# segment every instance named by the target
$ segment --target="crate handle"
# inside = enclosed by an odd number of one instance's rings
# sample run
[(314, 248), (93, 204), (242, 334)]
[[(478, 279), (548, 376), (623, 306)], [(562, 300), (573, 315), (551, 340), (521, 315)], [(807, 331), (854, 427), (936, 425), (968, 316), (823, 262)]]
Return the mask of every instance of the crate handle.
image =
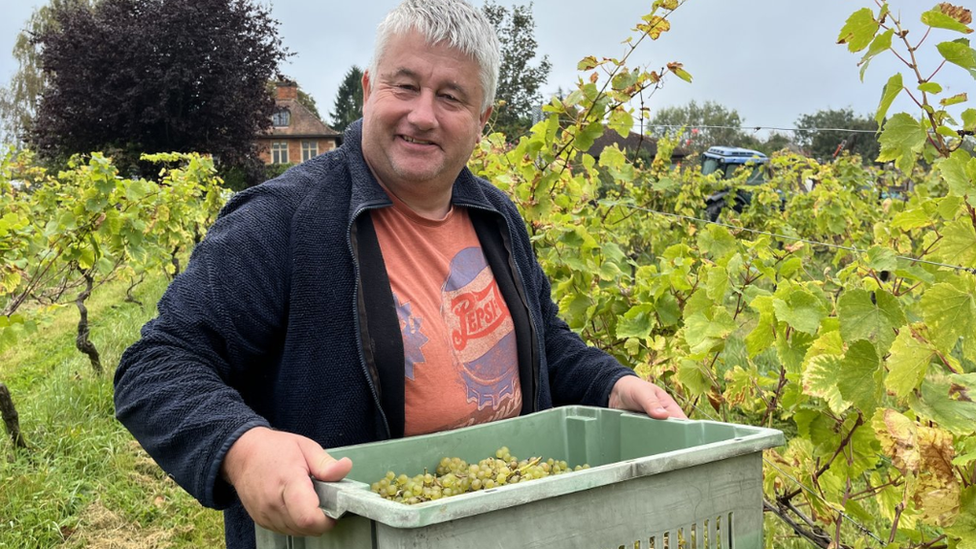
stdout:
[(319, 498), (319, 505), (328, 517), (338, 519), (349, 510), (349, 497), (351, 493), (356, 493), (360, 491), (352, 488), (360, 488), (363, 483), (345, 479), (335, 482), (331, 482), (317, 481), (313, 482), (317, 494)]

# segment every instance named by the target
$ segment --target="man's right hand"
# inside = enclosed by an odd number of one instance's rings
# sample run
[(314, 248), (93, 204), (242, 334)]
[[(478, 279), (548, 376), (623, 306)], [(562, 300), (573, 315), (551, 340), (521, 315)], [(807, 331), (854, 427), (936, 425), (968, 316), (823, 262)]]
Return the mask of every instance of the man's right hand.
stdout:
[(347, 457), (336, 461), (316, 441), (297, 435), (259, 427), (248, 431), (231, 446), (222, 465), (223, 477), (233, 485), (245, 508), (256, 524), (278, 533), (296, 536), (318, 536), (331, 529), (336, 521), (326, 516), (318, 505), (319, 501), (313, 486), (311, 477), (323, 481), (339, 481), (351, 471), (352, 463)]

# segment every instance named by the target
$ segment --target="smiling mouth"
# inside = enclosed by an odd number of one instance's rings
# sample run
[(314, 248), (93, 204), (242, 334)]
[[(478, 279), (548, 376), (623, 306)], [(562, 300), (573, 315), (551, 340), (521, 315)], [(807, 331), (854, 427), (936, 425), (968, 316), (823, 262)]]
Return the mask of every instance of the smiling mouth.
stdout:
[(401, 138), (405, 141), (409, 143), (423, 145), (433, 145), (434, 143), (430, 141), (422, 140), (413, 138), (405, 135), (401, 135)]

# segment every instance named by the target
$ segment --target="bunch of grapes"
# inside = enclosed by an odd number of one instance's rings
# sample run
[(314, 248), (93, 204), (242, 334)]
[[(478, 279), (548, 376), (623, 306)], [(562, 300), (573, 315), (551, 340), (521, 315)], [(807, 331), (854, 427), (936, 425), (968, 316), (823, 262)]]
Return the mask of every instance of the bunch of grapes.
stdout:
[(511, 454), (507, 446), (496, 450), (495, 455), (470, 464), (456, 457), (442, 459), (433, 474), (427, 471), (412, 477), (388, 471), (384, 477), (371, 485), (372, 491), (387, 499), (400, 503), (415, 504), (480, 490), (485, 490), (505, 485), (518, 483), (587, 468), (587, 464), (570, 467), (565, 461), (536, 457), (520, 460)]

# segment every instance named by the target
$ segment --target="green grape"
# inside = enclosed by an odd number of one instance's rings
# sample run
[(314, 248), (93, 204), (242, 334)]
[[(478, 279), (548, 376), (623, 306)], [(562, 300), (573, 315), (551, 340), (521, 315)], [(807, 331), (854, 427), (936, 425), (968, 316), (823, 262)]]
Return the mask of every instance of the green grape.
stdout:
[(475, 463), (469, 463), (457, 457), (445, 457), (440, 459), (433, 473), (427, 470), (412, 477), (402, 473), (398, 475), (390, 470), (382, 478), (370, 485), (371, 490), (386, 499), (396, 502), (411, 505), (512, 484), (516, 484), (588, 468), (587, 464), (570, 467), (566, 461), (536, 457), (521, 460), (513, 455), (507, 447), (501, 447), (494, 454)]

